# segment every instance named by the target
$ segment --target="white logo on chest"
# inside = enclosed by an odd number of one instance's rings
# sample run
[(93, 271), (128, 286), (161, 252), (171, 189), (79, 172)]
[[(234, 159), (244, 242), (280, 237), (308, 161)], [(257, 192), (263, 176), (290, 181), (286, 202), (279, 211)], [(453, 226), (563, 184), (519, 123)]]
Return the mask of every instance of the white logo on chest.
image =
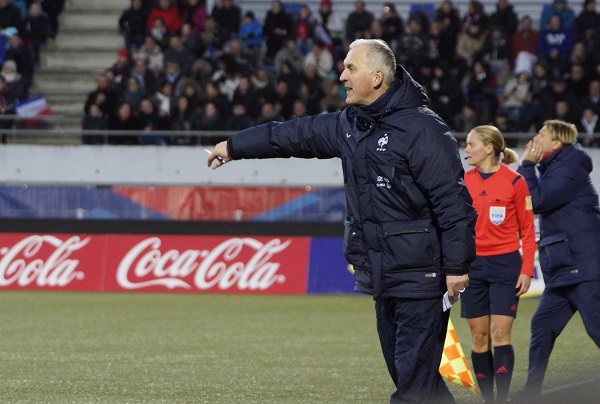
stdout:
[(383, 152), (387, 150), (385, 146), (388, 144), (388, 134), (386, 133), (385, 135), (378, 140), (378, 146), (376, 150), (378, 152)]
[(506, 216), (506, 207), (502, 206), (490, 206), (489, 215), (490, 220), (493, 224), (497, 225), (501, 224), (504, 220)]

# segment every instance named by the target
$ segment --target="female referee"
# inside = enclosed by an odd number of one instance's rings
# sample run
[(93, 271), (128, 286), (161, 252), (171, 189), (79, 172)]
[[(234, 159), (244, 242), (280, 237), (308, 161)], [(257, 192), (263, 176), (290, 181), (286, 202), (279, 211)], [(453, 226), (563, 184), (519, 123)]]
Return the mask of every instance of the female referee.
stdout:
[[(536, 248), (534, 218), (529, 190), (525, 179), (506, 165), (517, 162), (518, 157), (515, 151), (505, 147), (503, 135), (494, 125), (477, 126), (468, 134), (465, 152), (468, 164), (475, 167), (465, 174), (465, 182), (473, 200), (473, 204), (478, 213), (476, 228), (476, 257), (471, 265), (469, 273), (469, 286), (462, 294), (461, 316), (468, 319), (473, 342), (472, 351), (472, 362), (477, 381), (485, 402), (507, 402), (514, 364), (514, 352), (511, 343), (512, 324), (516, 316), (519, 296), (527, 292), (534, 272), (534, 256)], [(496, 384), (497, 395), (494, 401), (494, 380)], [(518, 252), (522, 246), (523, 256)], [(495, 349), (492, 355), (491, 346)]]

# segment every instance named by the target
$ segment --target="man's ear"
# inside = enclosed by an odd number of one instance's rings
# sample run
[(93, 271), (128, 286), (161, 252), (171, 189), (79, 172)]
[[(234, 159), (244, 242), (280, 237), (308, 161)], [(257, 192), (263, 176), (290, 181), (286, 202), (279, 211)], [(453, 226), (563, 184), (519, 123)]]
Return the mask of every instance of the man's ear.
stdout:
[(383, 83), (383, 72), (379, 70), (378, 70), (373, 73), (373, 84), (374, 88), (380, 88)]

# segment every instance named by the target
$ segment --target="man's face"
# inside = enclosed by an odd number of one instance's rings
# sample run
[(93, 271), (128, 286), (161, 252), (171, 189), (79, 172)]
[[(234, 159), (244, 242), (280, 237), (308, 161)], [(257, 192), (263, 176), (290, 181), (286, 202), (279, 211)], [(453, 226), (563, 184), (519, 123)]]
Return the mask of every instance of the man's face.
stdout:
[(373, 73), (369, 67), (367, 57), (367, 48), (363, 46), (359, 46), (350, 50), (347, 55), (344, 61), (344, 69), (340, 77), (340, 81), (342, 81), (347, 91), (346, 103), (350, 105), (367, 105), (373, 102), (377, 97), (374, 90), (374, 84)]

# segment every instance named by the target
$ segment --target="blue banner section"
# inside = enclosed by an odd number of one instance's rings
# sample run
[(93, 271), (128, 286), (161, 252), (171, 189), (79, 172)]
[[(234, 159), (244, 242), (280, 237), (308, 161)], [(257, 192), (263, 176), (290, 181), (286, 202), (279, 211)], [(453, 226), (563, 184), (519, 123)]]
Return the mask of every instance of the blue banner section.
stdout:
[(354, 279), (348, 263), (343, 256), (343, 238), (326, 238), (312, 237), (310, 245), (309, 272), (307, 290), (307, 294), (330, 294), (353, 293)]
[(39, 186), (2, 186), (0, 190), (0, 217), (5, 218), (86, 219), (120, 219), (145, 220), (150, 219), (155, 220), (170, 219), (164, 215), (130, 200), (113, 192), (109, 188), (85, 187), (65, 187), (59, 186), (55, 187)]
[(343, 188), (326, 188), (324, 189), (318, 189), (277, 207), (264, 212), (264, 213), (253, 218), (252, 221), (281, 221), (294, 222), (298, 221), (315, 222), (342, 223), (344, 219), (346, 210), (345, 201), (345, 194)]

